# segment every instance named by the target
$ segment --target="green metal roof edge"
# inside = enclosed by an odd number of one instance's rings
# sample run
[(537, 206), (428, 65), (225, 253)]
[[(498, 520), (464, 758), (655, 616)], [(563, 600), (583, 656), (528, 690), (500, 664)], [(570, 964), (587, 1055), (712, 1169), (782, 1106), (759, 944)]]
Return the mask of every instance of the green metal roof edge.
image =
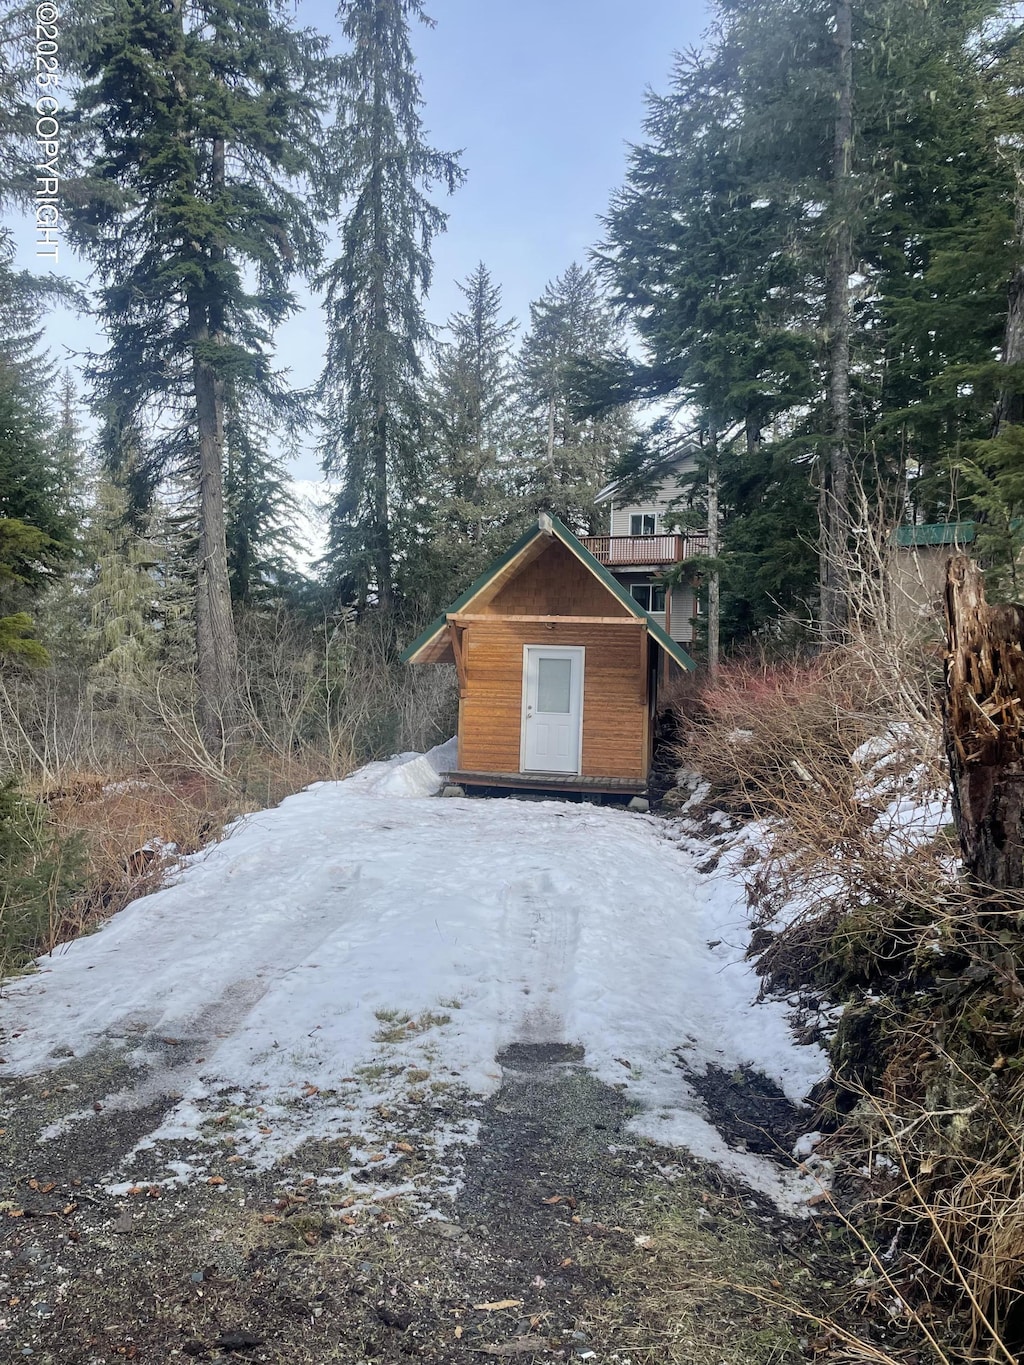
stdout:
[(645, 613), (648, 617), (648, 629), (663, 650), (679, 664), (686, 671), (696, 671), (696, 663), (688, 653), (681, 645), (669, 636), (667, 631), (651, 618), (649, 613)]
[[(686, 671), (694, 671), (696, 666), (689, 654), (670, 636), (556, 516), (550, 515), (551, 531), (571, 552), (575, 554), (634, 617), (647, 620), (648, 630), (660, 647)], [(401, 654), (401, 661), (408, 662), (446, 626), (448, 616), (455, 613), (472, 598), (509, 563), (538, 536), (546, 533), (539, 522), (522, 536), (422, 632)]]
[(557, 535), (596, 575), (621, 603), (638, 619), (646, 619), (649, 632), (661, 647), (686, 671), (694, 671), (696, 666), (691, 657), (668, 634), (609, 571), (590, 552), (557, 517), (551, 516), (551, 521)]
[(446, 613), (442, 613), (434, 619), (416, 639), (400, 653), (399, 658), (401, 662), (408, 663), (412, 657), (430, 641), (446, 625)]
[(952, 522), (905, 525), (895, 529), (895, 544), (902, 548), (916, 548), (954, 544), (967, 544), (972, 542), (976, 533), (976, 525), (974, 521), (959, 521)]
[(447, 625), (447, 617), (457, 611), (469, 601), (481, 590), (537, 536), (543, 533), (538, 523), (528, 530), (501, 556), (496, 560), (461, 594), (432, 621), (425, 629), (400, 655), (400, 661), (407, 662), (437, 635)]

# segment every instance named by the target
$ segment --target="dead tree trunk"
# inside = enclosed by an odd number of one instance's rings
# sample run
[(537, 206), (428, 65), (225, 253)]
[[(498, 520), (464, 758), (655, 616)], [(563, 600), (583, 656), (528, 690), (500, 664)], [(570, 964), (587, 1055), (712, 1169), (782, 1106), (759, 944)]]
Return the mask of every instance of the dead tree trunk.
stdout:
[(849, 609), (849, 584), (845, 564), (850, 529), (849, 486), (850, 458), (851, 346), (850, 281), (854, 271), (853, 208), (854, 86), (851, 0), (835, 0), (835, 40), (837, 51), (836, 111), (833, 142), (831, 237), (828, 267), (826, 332), (828, 383), (828, 422), (827, 445), (820, 458), (819, 482), (819, 524), (820, 630), (823, 644), (839, 644), (845, 638)]
[(1024, 605), (987, 605), (981, 570), (965, 556), (956, 556), (948, 563), (945, 596), (947, 643), (944, 707), (944, 736), (952, 779), (954, 811), (964, 863), (970, 878), (985, 889), (1024, 888)]
[[(719, 507), (720, 469), (717, 435), (713, 435), (708, 458), (707, 477), (707, 523), (708, 539), (707, 552), (709, 559), (717, 561), (720, 549)], [(709, 673), (713, 678), (718, 674), (720, 650), (721, 582), (720, 572), (716, 563), (710, 570), (708, 585), (707, 651)]]

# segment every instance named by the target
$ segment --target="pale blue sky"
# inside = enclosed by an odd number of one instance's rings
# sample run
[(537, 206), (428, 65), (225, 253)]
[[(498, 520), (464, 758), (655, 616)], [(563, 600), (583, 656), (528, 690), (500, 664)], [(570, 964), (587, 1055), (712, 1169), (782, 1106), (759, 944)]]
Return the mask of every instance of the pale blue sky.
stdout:
[[(425, 102), (423, 117), (432, 145), (447, 151), (462, 148), (467, 184), (443, 204), (449, 215), (448, 231), (434, 243), (434, 285), (428, 305), (429, 320), (439, 325), (461, 300), (456, 285), (482, 258), (503, 288), (507, 314), (527, 322), (529, 301), (539, 296), (546, 282), (586, 255), (601, 233), (598, 219), (624, 175), (628, 143), (641, 137), (645, 87), (665, 90), (674, 51), (697, 44), (709, 19), (706, 5), (685, 0), (479, 0), (428, 0), (427, 9), (438, 25), (432, 31), (418, 25), (413, 35)], [(278, 357), (300, 383), (312, 382), (321, 360), (319, 314), (313, 309), (284, 327), (279, 337)], [(334, 0), (299, 0), (299, 21), (336, 33)], [(64, 318), (51, 332), (51, 342), (89, 345), (84, 329)], [(20, 263), (32, 267), (32, 233), (27, 225), (18, 231)], [(318, 473), (311, 454), (299, 460), (295, 475), (309, 479)], [(63, 253), (60, 270), (80, 278), (83, 272)]]
[(424, 120), (437, 146), (463, 147), (468, 183), (449, 201), (449, 230), (435, 250), (434, 320), (442, 320), (454, 296), (450, 278), (463, 275), (482, 257), (502, 284), (514, 312), (525, 322), (529, 300), (539, 295), (546, 281), (583, 257), (599, 235), (597, 217), (606, 210), (610, 193), (623, 181), (627, 143), (640, 137), (645, 87), (665, 88), (674, 50), (697, 43), (708, 18), (705, 6), (680, 0), (495, 0), (435, 0), (430, 9), (438, 28), (416, 37), (425, 101)]

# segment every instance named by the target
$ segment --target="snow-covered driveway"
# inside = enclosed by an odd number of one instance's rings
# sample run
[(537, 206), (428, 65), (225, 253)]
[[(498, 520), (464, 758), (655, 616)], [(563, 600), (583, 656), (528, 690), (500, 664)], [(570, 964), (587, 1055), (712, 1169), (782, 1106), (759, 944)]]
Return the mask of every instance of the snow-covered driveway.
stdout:
[(227, 1106), (251, 1120), (237, 1126), (237, 1153), (266, 1166), (311, 1138), (361, 1130), (371, 1112), (410, 1087), (456, 1085), (485, 1096), (502, 1082), (497, 1053), (514, 1041), (579, 1043), (589, 1069), (643, 1107), (633, 1127), (660, 1142), (683, 1144), (779, 1198), (784, 1180), (766, 1161), (728, 1148), (705, 1118), (680, 1066), (753, 1064), (798, 1101), (825, 1069), (819, 1049), (794, 1046), (781, 1004), (755, 1002), (758, 982), (742, 958), (747, 935), (742, 885), (726, 876), (702, 876), (662, 821), (613, 809), (546, 801), (433, 799), (436, 775), (428, 757), (372, 764), (344, 782), (318, 785), (240, 823), (224, 841), (189, 861), (175, 884), (126, 908), (101, 930), (40, 961), (38, 972), (5, 985), (0, 1003), (1, 1075), (33, 1075), (101, 1046), (127, 1049), (137, 1080), (117, 1093), (94, 1097), (60, 1124), (89, 1123), (95, 1106), (135, 1108), (161, 1094), (174, 1096), (145, 1145), (186, 1138), (202, 1150), (212, 1113)]

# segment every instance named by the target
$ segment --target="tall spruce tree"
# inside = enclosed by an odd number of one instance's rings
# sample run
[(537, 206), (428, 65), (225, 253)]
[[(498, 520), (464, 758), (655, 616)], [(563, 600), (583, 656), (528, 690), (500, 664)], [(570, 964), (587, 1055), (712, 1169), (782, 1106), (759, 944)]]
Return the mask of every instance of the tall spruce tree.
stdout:
[[(741, 134), (763, 168), (762, 191), (769, 198), (788, 196), (800, 205), (799, 243), (822, 292), (813, 332), (818, 342), (815, 403), (789, 426), (791, 437), (805, 437), (815, 458), (819, 496), (819, 623), (824, 640), (840, 638), (849, 609), (847, 572), (857, 556), (853, 523), (858, 487), (885, 503), (906, 479), (909, 458), (937, 467), (942, 457), (935, 435), (914, 453), (914, 437), (941, 405), (955, 426), (955, 403), (939, 398), (950, 357), (981, 340), (985, 327), (951, 335), (946, 321), (954, 311), (970, 314), (975, 287), (936, 291), (933, 271), (940, 224), (992, 216), (988, 205), (978, 214), (979, 138), (971, 131), (978, 115), (972, 68), (987, 28), (1001, 6), (984, 0), (954, 0), (936, 7), (905, 0), (872, 0), (852, 6), (841, 0), (795, 6), (784, 0), (728, 0), (728, 42), (737, 76)], [(908, 349), (910, 315), (918, 329)], [(906, 401), (895, 412), (897, 387)], [(941, 440), (959, 439), (952, 427)]]
[(410, 38), (410, 20), (430, 25), (420, 0), (342, 0), (337, 13), (349, 48), (339, 65), (336, 123), (327, 139), (326, 212), (339, 219), (340, 255), (322, 275), (327, 323), (326, 359), (319, 387), (325, 433), (321, 448), (325, 472), (341, 479), (341, 490), (332, 509), (328, 563), (336, 590), (364, 604), (372, 597), (384, 612), (394, 607), (396, 562), (423, 531), (418, 502), (423, 493), (421, 382), (424, 350), (431, 336), (421, 305), (431, 277), (431, 242), (445, 226), (446, 216), (428, 197), (435, 183), (453, 192), (464, 178), (456, 155), (433, 150), (426, 142), (420, 112), (423, 103)]
[(610, 308), (601, 295), (596, 274), (575, 263), (546, 287), (540, 299), (530, 305), (530, 330), (523, 339), (519, 359), (522, 399), (526, 430), (519, 489), (531, 511), (552, 510), (578, 533), (597, 532), (600, 515), (593, 502), (609, 471), (635, 437), (628, 409), (594, 415), (583, 410), (583, 376), (587, 368), (616, 346), (617, 328)]
[[(977, 105), (973, 128), (980, 131), (993, 166), (977, 223), (966, 222), (956, 237), (955, 269), (969, 271), (988, 285), (989, 318), (999, 321), (999, 336), (986, 329), (987, 349), (977, 351), (974, 367), (954, 369), (945, 388), (970, 389), (985, 406), (976, 415), (976, 439), (964, 442), (953, 462), (968, 509), (979, 523), (974, 548), (988, 570), (989, 593), (1020, 599), (1024, 542), (1024, 345), (1024, 119), (1019, 96), (1024, 69), (1024, 29), (1015, 10), (1006, 11), (1002, 28), (992, 25), (977, 51)], [(993, 285), (999, 302), (995, 308), (990, 305)]]
[(992, 356), (999, 350), (1006, 314), (1006, 283), (1013, 271), (1013, 190), (1011, 169), (997, 156), (983, 105), (991, 61), (978, 37), (996, 17), (997, 5), (943, 5), (920, 13), (916, 83), (928, 96), (915, 98), (888, 132), (889, 194), (865, 209), (865, 266), (878, 291), (870, 306), (870, 329), (884, 347), (874, 400), (879, 413), (869, 436), (880, 463), (904, 486), (908, 516), (927, 522), (969, 514), (952, 469), (970, 442), (989, 433), (996, 380)]
[(280, 597), (287, 584), (297, 577), (291, 561), (298, 544), (295, 527), (297, 504), (288, 482), (284, 456), (275, 443), (275, 414), (272, 407), (263, 413), (254, 405), (243, 412), (233, 393), (229, 391), (226, 406), (225, 448), (226, 452), (225, 496), (228, 567), (233, 603), (250, 607)]
[[(778, 569), (770, 597), (733, 596), (733, 627), (745, 630), (813, 602), (826, 639), (839, 636), (847, 608), (844, 566), (856, 550), (851, 524), (858, 485), (888, 502), (911, 471), (922, 498), (947, 449), (968, 434), (978, 408), (977, 369), (992, 339), (992, 273), (981, 291), (983, 240), (996, 243), (1006, 204), (982, 148), (971, 85), (983, 34), (998, 7), (984, 0), (956, 0), (942, 7), (890, 0), (847, 6), (844, 0), (724, 0), (708, 51), (682, 59), (669, 97), (652, 103), (647, 142), (633, 153), (627, 188), (613, 206), (602, 266), (646, 350), (641, 364), (619, 356), (597, 370), (607, 399), (640, 395), (681, 402), (684, 424), (714, 435), (720, 459), (726, 608), (741, 575), (730, 574), (730, 555), (748, 583), (769, 589), (766, 565)], [(957, 251), (974, 216), (979, 251)], [(816, 585), (806, 571), (815, 539), (819, 560)], [(958, 261), (962, 272), (954, 291), (942, 288)], [(800, 531), (795, 543), (778, 529), (794, 523)]]
[(433, 348), (433, 361), (425, 388), (425, 452), (430, 464), (430, 534), (417, 560), (415, 581), (404, 585), (404, 595), (413, 596), (417, 585), (428, 595), (420, 614), (431, 615), (454, 595), (460, 583), (473, 580), (517, 530), (523, 515), (512, 486), (512, 457), (516, 430), (515, 371), (512, 350), (516, 320), (503, 318), (500, 289), (482, 262), (459, 287), (466, 305), (450, 315), (442, 336)]
[(109, 458), (116, 459), (122, 431), (142, 431), (147, 453), (142, 470), (154, 483), (174, 470), (186, 473), (195, 491), (197, 526), (195, 621), (201, 727), (211, 750), (230, 746), (237, 715), (237, 651), (227, 561), (224, 494), (226, 396), (230, 387), (243, 411), (254, 395), (269, 401), (280, 389), (270, 363), (273, 328), (294, 308), (288, 279), (316, 261), (318, 239), (308, 208), (297, 191), (297, 179), (309, 171), (318, 133), (317, 93), (323, 78), (323, 41), (292, 27), (282, 0), (113, 0), (89, 8), (76, 36), (82, 83), (77, 98), (82, 180), (71, 207), (73, 236), (94, 262), (101, 286), (98, 300), (110, 347), (93, 369)]
[[(703, 566), (709, 581), (708, 654), (713, 667), (717, 653), (719, 569), (725, 569), (726, 615), (736, 615), (729, 589), (744, 593), (744, 581), (729, 574), (730, 524), (743, 509), (736, 502), (744, 483), (752, 494), (765, 459), (764, 433), (780, 415), (810, 397), (813, 344), (807, 324), (806, 279), (792, 249), (798, 210), (787, 198), (762, 195), (758, 160), (735, 141), (738, 91), (727, 53), (685, 54), (677, 60), (669, 95), (650, 97), (643, 144), (633, 149), (626, 186), (614, 200), (606, 222), (607, 239), (597, 258), (615, 301), (628, 315), (643, 346), (641, 358), (614, 357), (592, 373), (592, 395), (607, 402), (631, 396), (675, 404), (677, 419), (655, 423), (653, 436), (630, 455), (662, 460), (680, 441), (697, 452), (697, 468), (687, 500), (702, 507), (709, 535), (709, 559)], [(803, 502), (810, 505), (806, 471), (795, 473)], [(726, 519), (721, 564), (717, 548), (720, 512)], [(629, 463), (618, 472), (626, 477), (644, 472)]]
[(88, 640), (92, 682), (115, 689), (120, 695), (153, 685), (149, 670), (160, 652), (160, 609), (156, 568), (160, 558), (156, 545), (134, 525), (127, 490), (106, 475), (98, 480), (90, 516), (90, 548), (94, 561), (92, 577), (87, 596), (90, 629)]

